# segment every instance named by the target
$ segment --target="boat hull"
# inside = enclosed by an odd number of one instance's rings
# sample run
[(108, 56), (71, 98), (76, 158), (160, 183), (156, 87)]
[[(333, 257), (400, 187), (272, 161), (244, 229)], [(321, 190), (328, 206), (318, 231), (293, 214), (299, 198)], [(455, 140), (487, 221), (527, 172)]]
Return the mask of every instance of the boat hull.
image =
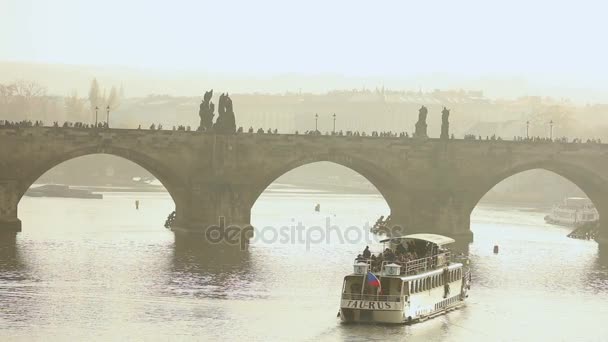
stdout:
[(549, 215), (546, 215), (544, 219), (546, 223), (556, 225), (567, 227), (572, 227), (576, 228), (582, 226), (586, 224), (593, 223), (597, 222), (597, 220), (584, 221), (562, 220), (554, 218)]
[(425, 321), (431, 318), (442, 315), (465, 306), (465, 300), (457, 300), (457, 301), (437, 310), (430, 311), (425, 314), (414, 316), (409, 315), (408, 310), (396, 310), (392, 311), (343, 308), (340, 309), (340, 318), (343, 323), (364, 324), (368, 323), (377, 324), (413, 324)]

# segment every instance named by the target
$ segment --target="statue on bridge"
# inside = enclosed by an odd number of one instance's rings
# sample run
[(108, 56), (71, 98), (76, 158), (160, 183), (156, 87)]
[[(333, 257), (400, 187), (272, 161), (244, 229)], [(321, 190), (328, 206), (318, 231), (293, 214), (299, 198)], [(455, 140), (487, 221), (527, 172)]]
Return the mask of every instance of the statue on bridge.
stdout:
[(235, 116), (233, 111), (232, 102), (228, 94), (221, 94), (219, 100), (218, 117), (216, 122), (213, 126), (214, 132), (222, 134), (234, 134), (236, 131)]
[(427, 134), (427, 129), (426, 118), (428, 113), (428, 109), (424, 106), (422, 106), (419, 110), (419, 116), (418, 121), (415, 126), (415, 130), (414, 137), (420, 137), (424, 138), (428, 137)]
[(213, 90), (205, 92), (204, 98), (200, 105), (199, 114), (200, 120), (200, 124), (199, 131), (210, 131), (213, 125), (214, 109), (214, 103), (210, 102), (213, 95)]
[(448, 109), (444, 106), (442, 112), (442, 118), (441, 133), (440, 138), (443, 139), (449, 139), (449, 124), (448, 117), (449, 119), (450, 110)]

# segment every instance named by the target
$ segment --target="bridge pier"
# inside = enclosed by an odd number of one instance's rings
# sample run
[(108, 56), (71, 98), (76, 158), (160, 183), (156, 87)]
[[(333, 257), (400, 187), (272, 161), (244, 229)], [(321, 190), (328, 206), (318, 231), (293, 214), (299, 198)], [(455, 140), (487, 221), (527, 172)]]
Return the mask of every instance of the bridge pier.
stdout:
[[(599, 233), (597, 237), (595, 239), (598, 244), (600, 249), (606, 252), (605, 254), (608, 254), (608, 212), (604, 213), (603, 214), (600, 208), (598, 208), (598, 209), (600, 216), (599, 229)], [(601, 218), (606, 217), (606, 220)]]
[(185, 194), (185, 198), (176, 200), (177, 214), (176, 222), (172, 229), (176, 234), (197, 236), (205, 242), (211, 244), (234, 246), (245, 248), (253, 236), (253, 229), (250, 224), (252, 202), (251, 198), (253, 193), (244, 187), (230, 184), (194, 184), (190, 192)]
[(21, 232), (21, 221), (18, 219), (17, 214), (18, 203), (21, 196), (18, 190), (19, 188), (17, 181), (4, 181), (0, 180), (0, 232)]
[(389, 203), (391, 210), (391, 222), (393, 227), (398, 226), (402, 234), (425, 233), (433, 233), (448, 236), (453, 238), (459, 243), (469, 243), (473, 241), (473, 234), (470, 228), (470, 217), (471, 211), (469, 204), (450, 194), (441, 194), (425, 192), (422, 191), (414, 193), (410, 191), (407, 195), (398, 200), (397, 203)]

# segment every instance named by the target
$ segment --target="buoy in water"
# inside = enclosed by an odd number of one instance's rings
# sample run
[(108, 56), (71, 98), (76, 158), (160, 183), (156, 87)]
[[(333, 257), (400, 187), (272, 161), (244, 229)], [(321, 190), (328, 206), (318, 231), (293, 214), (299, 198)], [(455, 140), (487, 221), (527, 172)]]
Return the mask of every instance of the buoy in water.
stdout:
[(494, 245), (493, 252), (494, 254), (498, 254), (499, 252), (499, 247), (498, 245)]

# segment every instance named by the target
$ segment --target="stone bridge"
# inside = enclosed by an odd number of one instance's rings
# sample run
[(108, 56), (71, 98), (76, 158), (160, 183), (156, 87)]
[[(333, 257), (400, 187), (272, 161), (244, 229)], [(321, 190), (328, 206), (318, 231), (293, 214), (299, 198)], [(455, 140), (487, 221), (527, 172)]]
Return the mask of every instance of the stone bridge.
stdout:
[(69, 128), (31, 127), (31, 128), (0, 128), (0, 231), (21, 231), (21, 223), (18, 216), (18, 204), (27, 189), (45, 172), (64, 161), (89, 154), (104, 153), (125, 158), (142, 166), (160, 180), (174, 199), (177, 215), (176, 230), (190, 232), (201, 232), (211, 225), (218, 225), (218, 217), (224, 217), (227, 225), (249, 226), (252, 207), (258, 197), (276, 178), (297, 167), (317, 161), (329, 161), (348, 167), (368, 179), (384, 197), (390, 208), (393, 221), (410, 232), (434, 232), (469, 241), (473, 238), (470, 229), (470, 213), (481, 198), (497, 183), (517, 173), (532, 169), (544, 169), (557, 173), (579, 186), (595, 204), (600, 214), (601, 226), (600, 243), (608, 242), (608, 146), (599, 144), (545, 143), (369, 137), (253, 134), (219, 135), (180, 131), (158, 131), (115, 129), (104, 130)]

